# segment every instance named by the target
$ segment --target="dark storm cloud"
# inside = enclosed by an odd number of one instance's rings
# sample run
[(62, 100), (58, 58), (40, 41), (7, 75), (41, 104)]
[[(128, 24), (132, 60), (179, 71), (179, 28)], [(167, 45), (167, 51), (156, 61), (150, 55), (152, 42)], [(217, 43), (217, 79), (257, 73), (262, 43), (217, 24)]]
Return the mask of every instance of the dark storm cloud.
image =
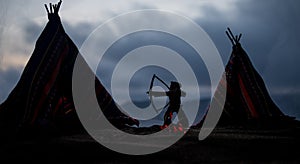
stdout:
[(20, 74), (21, 74), (20, 70), (11, 68), (5, 71), (1, 71), (0, 69), (0, 85), (1, 89), (0, 96), (0, 103), (2, 103), (7, 97), (16, 84), (19, 78), (20, 78)]
[(43, 28), (43, 27), (32, 21), (28, 21), (24, 26), (24, 27), (25, 41), (30, 44), (34, 44), (35, 42), (39, 36)]
[[(299, 74), (297, 62), (300, 62), (300, 57), (298, 48), (300, 35), (300, 13), (296, 6), (300, 6), (300, 1), (288, 0), (290, 1), (239, 1), (236, 5), (237, 10), (229, 14), (235, 19), (226, 19), (227, 15), (216, 9), (209, 7), (201, 9), (206, 13), (205, 18), (198, 19), (197, 21), (212, 38), (222, 56), (224, 62), (226, 62), (230, 54), (231, 45), (225, 34), (226, 27), (230, 26), (235, 34), (243, 33), (241, 41), (243, 46), (247, 52), (253, 63), (260, 73), (267, 77), (269, 82), (275, 79), (273, 85), (286, 85), (287, 81), (281, 80), (279, 79), (290, 79), (289, 84), (296, 84), (299, 80), (298, 76), (292, 77), (292, 75)], [(287, 70), (279, 66), (281, 65), (287, 65)], [(279, 73), (284, 78), (278, 78)], [(271, 70), (278, 73), (278, 74), (272, 73)]]
[(244, 40), (247, 44), (247, 51), (253, 56), (252, 58), (258, 68), (265, 76), (267, 83), (276, 86), (284, 86), (299, 87), (300, 78), (297, 76), (300, 72), (299, 68), (300, 56), (299, 50), (300, 36), (300, 13), (299, 11), (300, 1), (290, 0), (285, 1), (254, 1), (249, 1), (245, 3), (239, 2), (238, 7), (240, 13), (242, 14), (238, 21), (241, 29), (246, 29)]
[(300, 5), (300, 1), (293, 0), (281, 1), (238, 1), (236, 4), (236, 10), (229, 14), (234, 18), (232, 19), (226, 19), (228, 15), (225, 14), (220, 11), (213, 8), (203, 8), (205, 14), (205, 18), (199, 19), (197, 21), (211, 37), (221, 54), (224, 62), (226, 63), (230, 55), (232, 45), (225, 34), (226, 27), (230, 27), (235, 34), (243, 33), (241, 41), (242, 45), (247, 52), (253, 64), (262, 76), (271, 95), (276, 102), (285, 114), (295, 116), (300, 120), (300, 115), (298, 110), (300, 107), (299, 101), (294, 101), (299, 99), (300, 78), (299, 77), (300, 71), (299, 67), (300, 59), (300, 52), (299, 48), (300, 38), (300, 10), (298, 9)]
[(87, 38), (90, 34), (96, 27), (94, 24), (87, 22), (80, 22), (74, 25), (72, 25), (68, 22), (64, 21), (62, 21), (64, 28), (66, 32), (73, 41), (77, 46), (79, 49), (82, 44)]
[[(167, 33), (154, 31), (148, 30), (150, 31), (146, 31), (133, 33), (123, 37), (113, 44), (107, 51), (99, 64), (99, 67), (96, 74), (101, 76), (105, 86), (109, 86), (111, 79), (108, 77), (111, 77), (114, 69), (123, 56), (136, 49), (144, 46), (155, 45), (166, 47), (174, 51), (182, 56), (190, 65), (201, 79), (198, 79), (201, 85), (210, 85), (210, 80), (206, 77), (208, 77), (208, 73), (206, 68), (203, 62), (194, 49), (187, 43), (173, 35)], [(174, 62), (173, 59), (169, 59), (161, 58), (164, 60), (169, 60), (169, 62)], [(139, 61), (139, 59), (131, 61), (132, 63)], [(143, 78), (150, 79), (152, 75)], [(146, 52), (150, 54), (153, 52)], [(132, 65), (129, 62), (128, 65)], [(125, 69), (123, 73), (126, 73)]]

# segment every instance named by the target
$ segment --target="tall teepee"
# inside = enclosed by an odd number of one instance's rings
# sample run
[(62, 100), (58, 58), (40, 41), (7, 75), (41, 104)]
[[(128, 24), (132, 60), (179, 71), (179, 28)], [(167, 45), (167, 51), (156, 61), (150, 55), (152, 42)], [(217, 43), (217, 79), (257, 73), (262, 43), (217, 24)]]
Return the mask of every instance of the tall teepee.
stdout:
[[(241, 33), (238, 37), (233, 35), (229, 28), (226, 33), (230, 40), (233, 46), (231, 55), (225, 69), (225, 75), (226, 81), (222, 78), (215, 93), (213, 99), (217, 100), (225, 97), (226, 96), (222, 114), (218, 124), (220, 126), (242, 126), (276, 128), (281, 126), (293, 120), (291, 117), (284, 115), (275, 103), (274, 103), (269, 94), (262, 78), (259, 74), (255, 69), (250, 60), (247, 54), (242, 47), (240, 43)], [(227, 90), (226, 95), (222, 95), (218, 90), (224, 88), (225, 86)], [(201, 121), (200, 125), (204, 121)]]
[[(37, 41), (32, 55), (23, 72), (19, 81), (4, 103), (0, 105), (0, 128), (6, 130), (6, 133), (14, 133), (18, 131), (29, 131), (29, 129), (35, 131), (46, 130), (58, 130), (69, 131), (81, 129), (81, 125), (75, 110), (72, 95), (72, 75), (74, 63), (77, 56), (81, 57), (76, 46), (65, 32), (60, 20), (58, 13), (61, 4), (61, 0), (59, 3), (54, 5), (50, 4), (50, 9), (45, 4), (48, 14), (49, 21)], [(121, 127), (127, 125), (138, 124), (137, 121), (123, 114), (117, 107), (112, 98), (97, 78), (95, 78), (96, 91), (99, 105), (103, 110), (106, 106), (104, 113), (114, 126)]]

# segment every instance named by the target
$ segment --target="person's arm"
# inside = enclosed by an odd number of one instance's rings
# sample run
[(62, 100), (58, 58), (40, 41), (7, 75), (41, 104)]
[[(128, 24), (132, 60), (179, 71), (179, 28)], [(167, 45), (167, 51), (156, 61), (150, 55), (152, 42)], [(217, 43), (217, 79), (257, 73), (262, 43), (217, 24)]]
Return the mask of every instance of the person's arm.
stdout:
[(147, 94), (150, 94), (154, 96), (155, 97), (160, 97), (167, 96), (166, 92), (152, 91), (149, 92), (148, 90)]

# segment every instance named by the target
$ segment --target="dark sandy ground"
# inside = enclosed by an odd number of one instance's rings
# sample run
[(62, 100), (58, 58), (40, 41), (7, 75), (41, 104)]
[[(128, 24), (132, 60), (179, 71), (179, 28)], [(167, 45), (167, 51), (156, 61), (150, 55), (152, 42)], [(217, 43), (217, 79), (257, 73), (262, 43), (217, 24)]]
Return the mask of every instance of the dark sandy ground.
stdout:
[(11, 163), (15, 162), (30, 163), (155, 163), (244, 163), (300, 163), (300, 128), (277, 130), (246, 130), (227, 128), (218, 128), (204, 141), (198, 141), (199, 130), (193, 129), (188, 132), (185, 136), (172, 146), (158, 153), (148, 155), (136, 156), (120, 154), (112, 151), (102, 146), (86, 134), (57, 137), (45, 139), (40, 138), (2, 142), (0, 149), (0, 163)]

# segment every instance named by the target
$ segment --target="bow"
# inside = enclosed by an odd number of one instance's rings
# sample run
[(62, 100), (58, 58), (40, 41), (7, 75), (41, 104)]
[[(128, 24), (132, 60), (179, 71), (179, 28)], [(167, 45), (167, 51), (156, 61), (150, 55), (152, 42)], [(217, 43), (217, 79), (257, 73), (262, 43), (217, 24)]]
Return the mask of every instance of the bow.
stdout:
[(170, 90), (169, 86), (160, 78), (154, 74), (152, 77), (150, 85), (149, 90), (147, 93), (149, 94), (150, 100), (152, 106), (155, 110), (157, 112), (163, 109), (170, 104), (168, 103), (163, 107), (158, 109), (153, 102), (153, 95), (151, 94), (155, 78), (156, 79), (158, 80), (163, 84)]

